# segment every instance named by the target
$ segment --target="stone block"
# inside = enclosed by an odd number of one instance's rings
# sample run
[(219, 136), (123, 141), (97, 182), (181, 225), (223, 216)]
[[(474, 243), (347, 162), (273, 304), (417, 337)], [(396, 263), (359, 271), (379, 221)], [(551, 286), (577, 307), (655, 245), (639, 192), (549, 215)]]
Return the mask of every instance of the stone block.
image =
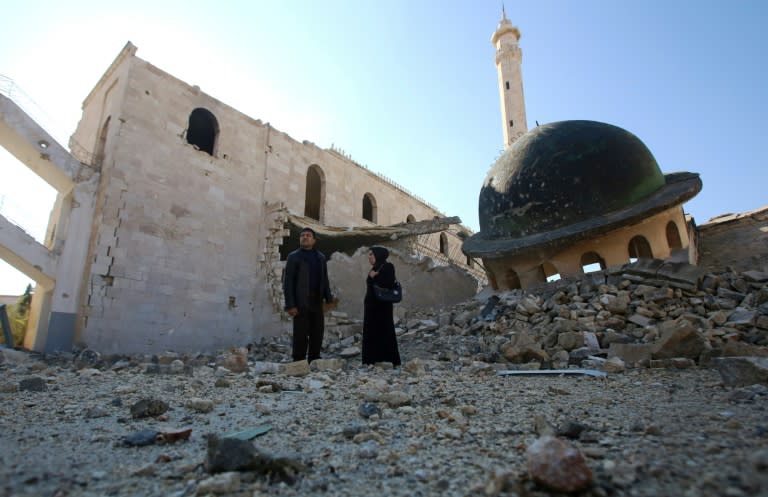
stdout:
[(740, 387), (753, 385), (755, 384), (768, 385), (768, 357), (722, 357), (713, 359), (712, 363), (721, 375), (724, 384), (729, 387)]
[(305, 360), (301, 360), (285, 364), (283, 364), (281, 369), (281, 373), (290, 376), (295, 376), (299, 377), (308, 375), (310, 372), (310, 367), (309, 363)]
[(654, 348), (652, 344), (635, 344), (614, 342), (610, 344), (608, 351), (608, 358), (616, 357), (628, 364), (634, 365), (647, 364), (650, 362)]
[(310, 363), (310, 371), (339, 371), (343, 370), (345, 365), (345, 361), (341, 359), (317, 359)]

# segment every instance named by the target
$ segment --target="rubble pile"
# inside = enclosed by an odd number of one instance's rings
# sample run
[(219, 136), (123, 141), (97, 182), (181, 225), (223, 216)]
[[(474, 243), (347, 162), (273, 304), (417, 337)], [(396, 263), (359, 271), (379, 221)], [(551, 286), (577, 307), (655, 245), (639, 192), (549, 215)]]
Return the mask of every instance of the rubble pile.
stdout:
[[(529, 291), (515, 290), (474, 300), (446, 309), (406, 316), (397, 323), (400, 345), (406, 357), (455, 361), (463, 358), (511, 369), (559, 369), (571, 367), (587, 367), (616, 372), (628, 367), (683, 367), (714, 365), (714, 358), (749, 356), (768, 357), (768, 271), (727, 272), (715, 275), (691, 265), (653, 260), (641, 260), (616, 269), (591, 273), (578, 280), (560, 280)], [(350, 321), (336, 313), (326, 334), (326, 347), (332, 355), (351, 358), (357, 355), (361, 329), (360, 321)], [(289, 350), (286, 336), (254, 349), (262, 360), (277, 360)]]
[[(538, 369), (593, 368), (613, 372), (627, 368), (713, 366), (716, 358), (749, 356), (768, 357), (768, 271), (727, 272), (715, 275), (688, 264), (649, 260), (641, 260), (615, 269), (586, 274), (580, 279), (562, 279), (528, 291), (516, 290), (476, 298), (447, 309), (404, 312), (396, 307), (396, 326), (403, 358), (455, 362), (461, 360), (488, 363), (496, 369)], [(282, 334), (239, 349), (227, 350), (214, 354), (183, 355), (169, 352), (155, 356), (136, 357), (103, 356), (90, 349), (76, 352), (75, 367), (109, 366), (142, 363), (159, 372), (172, 367), (180, 370), (215, 362), (235, 372), (248, 370), (248, 361), (283, 363), (290, 361), (291, 334)], [(337, 311), (328, 312), (323, 357), (347, 359), (352, 363), (360, 360), (362, 320)]]
[(768, 277), (764, 271), (710, 275), (692, 266), (643, 261), (635, 264), (529, 290), (481, 297), (445, 310), (406, 314), (397, 306), (402, 367), (360, 365), (361, 321), (337, 312), (330, 313), (322, 360), (291, 362), (289, 335), (213, 353), (106, 356), (89, 349), (51, 356), (0, 348), (0, 461), (0, 495), (143, 496), (364, 495), (373, 492), (395, 496), (426, 495), (465, 497), (579, 495), (585, 497), (683, 495), (750, 497), (768, 494), (768, 425), (764, 414), (768, 395)]

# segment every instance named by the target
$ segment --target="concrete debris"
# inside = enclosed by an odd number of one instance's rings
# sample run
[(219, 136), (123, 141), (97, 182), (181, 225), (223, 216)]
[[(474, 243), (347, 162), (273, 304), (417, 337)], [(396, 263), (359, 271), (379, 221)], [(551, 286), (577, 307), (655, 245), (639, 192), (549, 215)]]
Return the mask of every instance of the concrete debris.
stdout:
[[(524, 370), (581, 368), (620, 371), (626, 368), (707, 366), (713, 358), (723, 356), (768, 354), (768, 279), (762, 278), (762, 272), (711, 274), (691, 265), (653, 260), (641, 260), (636, 263), (588, 275), (576, 280), (561, 280), (531, 291), (514, 290), (496, 294), (483, 293), (484, 300), (473, 300), (437, 311), (402, 312), (397, 323), (400, 345), (407, 357), (443, 361), (472, 360), (490, 364), (497, 370)], [(349, 358), (359, 345), (359, 335), (345, 336), (334, 329), (346, 329), (357, 320), (337, 315), (327, 323), (326, 342), (329, 354)], [(281, 359), (272, 352), (279, 347), (267, 340), (256, 352), (275, 361)], [(284, 349), (289, 342), (277, 340)]]
[(606, 372), (597, 370), (583, 369), (573, 368), (575, 369), (560, 369), (538, 370), (504, 370), (496, 372), (500, 376), (547, 375), (580, 375), (594, 377), (603, 377), (607, 375)]
[[(451, 307), (437, 310), (412, 310), (396, 307), (396, 323), (401, 352), (406, 358), (453, 362), (463, 360), (488, 364), (492, 370), (554, 370), (575, 368), (620, 371), (626, 368), (707, 366), (716, 357), (744, 355), (757, 356), (768, 355), (768, 280), (762, 277), (763, 272), (710, 274), (690, 265), (650, 260), (641, 260), (634, 264), (586, 275), (582, 278), (553, 282), (534, 291), (513, 290), (497, 294), (483, 293), (484, 301), (473, 299)], [(336, 310), (327, 317), (324, 357), (310, 366), (306, 362), (284, 363), (290, 357), (290, 335), (268, 338), (249, 346), (230, 349), (213, 358), (200, 355), (194, 360), (171, 352), (144, 359), (146, 371), (161, 374), (189, 374), (196, 363), (212, 362), (223, 372), (282, 373), (299, 378), (317, 370), (342, 371), (348, 362), (358, 360), (361, 342), (361, 319)], [(77, 354), (76, 367), (125, 367), (124, 358), (103, 358), (97, 352), (86, 349)]]
[(272, 426), (268, 424), (257, 426), (256, 427), (241, 431), (229, 433), (222, 435), (221, 438), (234, 438), (242, 440), (250, 440), (256, 437), (264, 434), (271, 430)]
[[(88, 349), (50, 356), (0, 349), (0, 414), (5, 422), (0, 439), (5, 466), (0, 469), (1, 495), (118, 495), (127, 487), (132, 495), (362, 495), (374, 489), (392, 496), (545, 495), (554, 492), (577, 492), (583, 496), (729, 495), (749, 497), (768, 494), (765, 407), (768, 396), (768, 280), (733, 272), (690, 276), (689, 268), (678, 266), (687, 279), (699, 281), (694, 291), (665, 283), (668, 274), (658, 270), (644, 279), (620, 269), (554, 283), (536, 290), (505, 292), (434, 311), (406, 311), (396, 316), (403, 366), (360, 364), (360, 319), (337, 311), (328, 316), (322, 360), (291, 362), (290, 336), (275, 337), (247, 347), (194, 355), (169, 352), (152, 356), (106, 356)], [(172, 446), (157, 443), (157, 433), (175, 434), (191, 434)], [(254, 435), (253, 442), (202, 433)], [(126, 442), (126, 433), (136, 433), (148, 432)]]

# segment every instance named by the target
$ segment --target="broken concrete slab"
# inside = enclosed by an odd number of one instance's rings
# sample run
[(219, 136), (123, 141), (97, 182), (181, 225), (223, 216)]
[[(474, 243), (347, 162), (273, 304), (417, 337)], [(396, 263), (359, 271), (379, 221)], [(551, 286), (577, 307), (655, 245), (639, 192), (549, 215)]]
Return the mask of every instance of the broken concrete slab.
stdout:
[(603, 377), (607, 376), (607, 372), (591, 369), (540, 369), (538, 370), (502, 370), (497, 372), (497, 375), (502, 376), (529, 376), (542, 375), (547, 376), (570, 375), (580, 375), (594, 377)]
[(620, 270), (623, 276), (630, 281), (647, 281), (654, 280), (659, 282), (659, 286), (666, 284), (672, 287), (679, 288), (690, 291), (694, 291), (698, 288), (706, 273), (703, 269), (697, 267), (686, 263), (680, 262), (663, 261), (658, 259), (640, 259), (633, 263), (622, 266)]

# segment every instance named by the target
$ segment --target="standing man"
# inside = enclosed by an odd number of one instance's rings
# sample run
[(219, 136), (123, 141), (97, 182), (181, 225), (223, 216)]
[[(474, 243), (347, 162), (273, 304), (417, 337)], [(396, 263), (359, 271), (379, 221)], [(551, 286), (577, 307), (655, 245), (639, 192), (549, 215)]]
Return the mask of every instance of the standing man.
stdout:
[(320, 357), (324, 332), (323, 300), (332, 305), (336, 302), (331, 293), (328, 276), (326, 258), (322, 253), (314, 249), (317, 234), (311, 228), (306, 227), (301, 230), (299, 240), (300, 248), (290, 253), (287, 258), (283, 286), (285, 302), (285, 309), (293, 318), (293, 361), (306, 360), (310, 362)]

